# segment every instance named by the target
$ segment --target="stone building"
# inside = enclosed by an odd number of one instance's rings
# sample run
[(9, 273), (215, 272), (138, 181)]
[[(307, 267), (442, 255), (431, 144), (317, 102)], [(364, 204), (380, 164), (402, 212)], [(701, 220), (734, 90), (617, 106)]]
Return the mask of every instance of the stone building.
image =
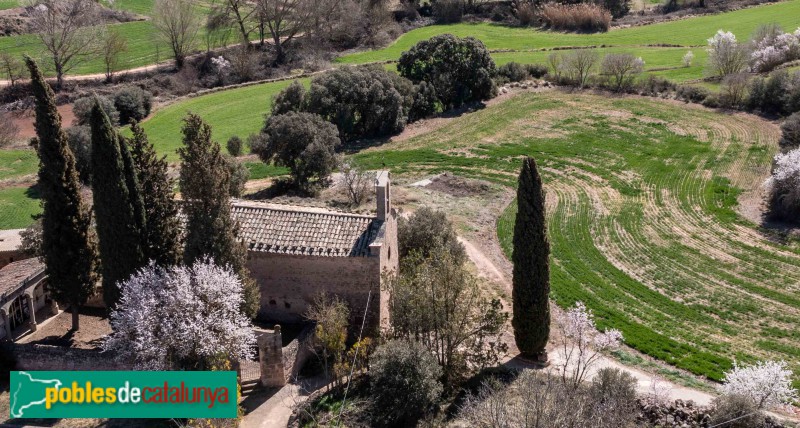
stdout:
[(361, 325), (369, 299), (366, 323), (368, 329), (375, 329), (388, 323), (387, 295), (381, 288), (384, 275), (396, 272), (398, 267), (397, 240), (397, 214), (391, 205), (390, 182), (388, 170), (377, 173), (375, 184), (377, 207), (376, 215), (370, 216), (339, 212), (324, 209), (240, 201), (234, 203), (232, 212), (240, 227), (240, 237), (248, 246), (248, 267), (261, 289), (260, 318), (283, 323), (300, 322), (311, 303), (322, 293), (337, 296), (349, 304), (353, 325)]
[(55, 305), (50, 300), (46, 291), (46, 278), (44, 266), (36, 257), (13, 262), (0, 269), (0, 340), (13, 340), (15, 336), (28, 331), (37, 331), (37, 313), (49, 305)]

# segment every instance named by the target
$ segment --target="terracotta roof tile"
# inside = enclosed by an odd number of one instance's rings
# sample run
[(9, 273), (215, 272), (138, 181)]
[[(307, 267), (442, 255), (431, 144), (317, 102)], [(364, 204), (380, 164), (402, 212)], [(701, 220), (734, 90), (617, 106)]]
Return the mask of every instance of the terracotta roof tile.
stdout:
[(10, 263), (0, 270), (0, 297), (7, 292), (15, 290), (27, 278), (37, 273), (44, 268), (44, 264), (37, 258), (30, 258)]
[(376, 239), (382, 223), (373, 217), (353, 214), (333, 212), (321, 209), (264, 204), (237, 202), (232, 205), (232, 217), (240, 223), (239, 237), (248, 245), (248, 250), (280, 254), (304, 255), (334, 257), (360, 257), (369, 255), (369, 245)]

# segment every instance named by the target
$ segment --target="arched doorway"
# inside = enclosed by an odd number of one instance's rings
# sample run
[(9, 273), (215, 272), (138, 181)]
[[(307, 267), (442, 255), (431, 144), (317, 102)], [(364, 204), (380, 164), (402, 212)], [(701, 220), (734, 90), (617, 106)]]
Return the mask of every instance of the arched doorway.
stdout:
[(8, 319), (10, 330), (13, 332), (18, 327), (22, 325), (27, 324), (30, 317), (28, 306), (24, 300), (28, 297), (23, 294), (15, 298), (11, 303), (8, 310)]

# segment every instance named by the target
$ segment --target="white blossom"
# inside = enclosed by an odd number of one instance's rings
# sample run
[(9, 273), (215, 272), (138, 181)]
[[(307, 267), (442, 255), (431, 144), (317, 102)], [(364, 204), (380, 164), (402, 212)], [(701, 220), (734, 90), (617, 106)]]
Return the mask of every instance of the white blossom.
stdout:
[(689, 50), (689, 52), (688, 50), (684, 56), (683, 55), (682, 62), (684, 67), (691, 67), (693, 60), (695, 55), (694, 55), (693, 51)]
[(759, 409), (769, 409), (788, 405), (798, 399), (798, 391), (792, 387), (792, 372), (785, 361), (762, 361), (750, 366), (740, 366), (735, 362), (732, 370), (725, 373), (725, 377), (721, 388), (724, 395), (739, 395), (749, 398)]
[(713, 73), (721, 77), (742, 71), (747, 65), (747, 54), (745, 50), (737, 41), (736, 37), (733, 33), (719, 30), (714, 36), (708, 39), (708, 45), (707, 49), (708, 55), (708, 65)]
[(214, 265), (213, 260), (200, 260), (190, 267), (181, 266), (167, 269), (159, 267), (152, 263), (121, 284), (121, 298), (116, 309), (111, 314), (111, 324), (114, 331), (103, 344), (103, 350), (116, 352), (121, 359), (134, 362), (139, 369), (163, 370), (206, 367), (202, 366), (215, 358), (243, 359), (252, 356), (255, 340), (249, 320), (239, 311), (243, 301), (241, 281), (232, 270)]
[(774, 37), (766, 37), (756, 43), (751, 54), (750, 62), (752, 70), (757, 72), (768, 71), (773, 69), (781, 64), (800, 58), (800, 29), (794, 33), (781, 33)]
[(775, 156), (774, 161), (773, 174), (767, 181), (767, 185), (784, 185), (787, 187), (800, 187), (800, 147), (785, 153), (780, 153)]
[(211, 61), (215, 68), (220, 72), (222, 72), (226, 71), (231, 68), (231, 62), (226, 59), (222, 56), (218, 56), (213, 58), (212, 57)]
[(591, 368), (601, 357), (600, 352), (618, 348), (623, 340), (623, 335), (619, 330), (609, 329), (602, 332), (597, 330), (592, 312), (581, 302), (577, 302), (576, 305), (557, 317), (556, 321), (562, 332), (558, 353), (562, 361), (560, 371), (564, 382), (571, 382), (575, 387), (583, 381)]

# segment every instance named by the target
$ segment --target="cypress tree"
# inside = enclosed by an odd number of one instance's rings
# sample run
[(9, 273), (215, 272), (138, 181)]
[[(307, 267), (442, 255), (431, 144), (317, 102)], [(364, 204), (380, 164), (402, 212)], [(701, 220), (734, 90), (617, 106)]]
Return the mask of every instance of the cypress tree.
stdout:
[(26, 56), (26, 63), (31, 75), (31, 86), (36, 103), (36, 114), (35, 127), (38, 139), (38, 154), (40, 159), (38, 176), (43, 208), (42, 223), (42, 256), (48, 278), (48, 287), (54, 300), (70, 304), (72, 313), (72, 330), (79, 330), (79, 309), (92, 293), (96, 284), (96, 248), (91, 228), (91, 215), (80, 194), (80, 186), (74, 156), (67, 143), (67, 137), (61, 127), (61, 117), (56, 108), (54, 95), (34, 61)]
[(220, 145), (211, 140), (211, 127), (195, 114), (190, 114), (184, 119), (183, 134), (183, 146), (178, 151), (182, 161), (179, 182), (184, 203), (183, 207), (186, 219), (186, 231), (184, 251), (184, 262), (189, 266), (202, 257), (212, 257), (218, 266), (229, 266), (238, 274), (244, 285), (245, 302), (242, 312), (254, 318), (258, 307), (259, 292), (255, 283), (249, 276), (246, 265), (247, 255), (245, 246), (237, 240), (238, 226), (231, 217), (231, 203), (229, 193), (229, 169), (226, 161), (222, 155)]
[[(108, 117), (99, 104), (95, 104), (91, 113), (92, 146), (93, 196), (97, 231), (99, 243), (104, 302), (109, 310), (114, 308), (120, 297), (118, 284), (128, 278), (145, 263), (142, 247), (143, 240), (141, 228), (144, 224), (141, 200), (135, 201), (139, 196), (135, 179), (127, 174), (120, 141), (115, 130)], [(135, 208), (138, 203), (139, 209)]]
[(545, 214), (545, 199), (541, 179), (534, 159), (528, 157), (524, 161), (519, 177), (517, 196), (518, 209), (514, 229), (512, 262), (513, 260), (513, 315), (512, 322), (516, 345), (523, 356), (541, 361), (546, 361), (545, 347), (548, 341), (550, 329), (549, 292), (549, 244), (547, 233)]
[(179, 264), (182, 256), (180, 236), (181, 225), (178, 216), (178, 207), (173, 195), (174, 180), (169, 178), (166, 156), (159, 158), (156, 153), (154, 146), (150, 143), (144, 131), (137, 123), (133, 123), (131, 128), (134, 135), (129, 141), (133, 165), (141, 190), (142, 199), (144, 204), (146, 221), (144, 254), (147, 260), (152, 260), (161, 266), (170, 266)]

